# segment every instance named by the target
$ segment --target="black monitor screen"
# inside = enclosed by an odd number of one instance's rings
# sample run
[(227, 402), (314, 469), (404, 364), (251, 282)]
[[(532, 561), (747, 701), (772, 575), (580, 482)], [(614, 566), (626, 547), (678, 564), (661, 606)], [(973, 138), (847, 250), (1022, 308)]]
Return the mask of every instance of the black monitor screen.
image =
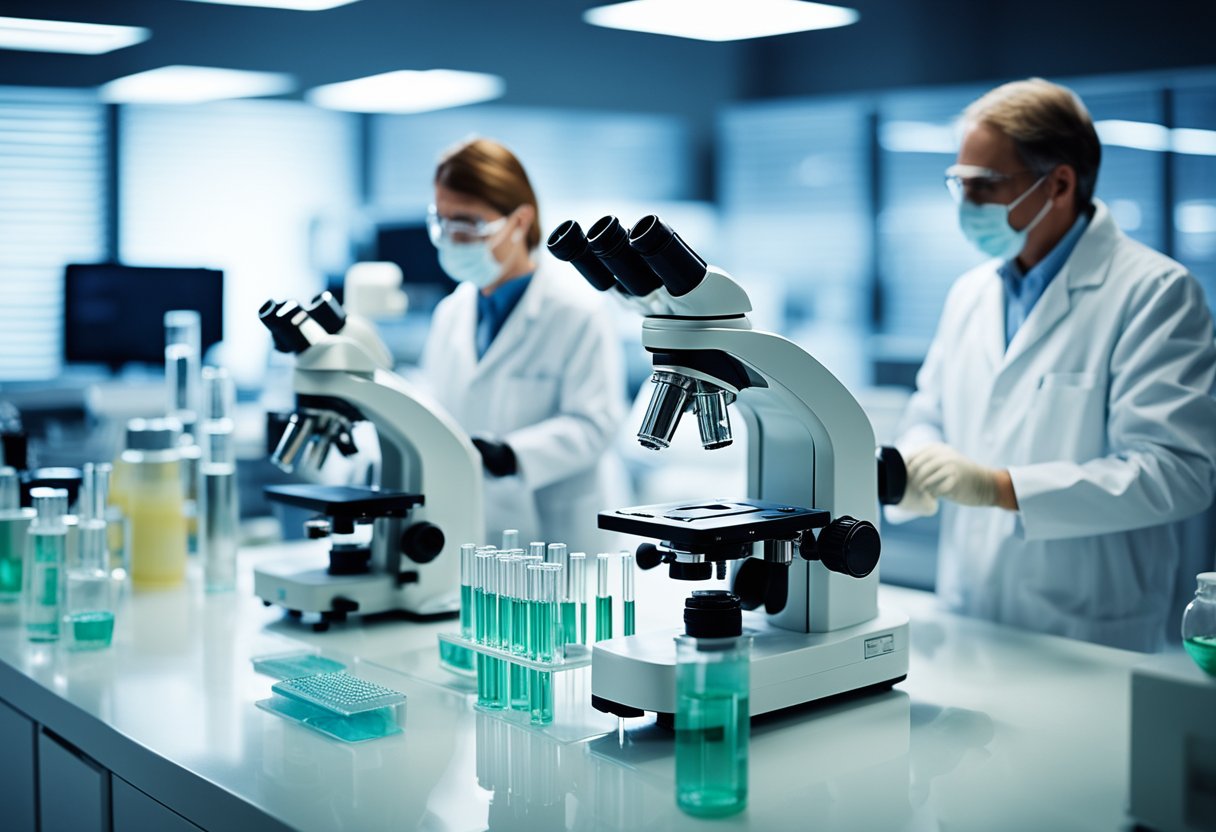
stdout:
[(64, 331), (64, 362), (103, 364), (116, 368), (127, 363), (163, 364), (165, 340), (164, 313), (171, 310), (196, 310), (200, 313), (202, 351), (222, 340), (223, 298), (223, 272), (213, 269), (170, 267), (136, 267), (117, 264), (73, 264), (67, 266), (65, 276)]
[(425, 224), (414, 224), (381, 226), (376, 229), (374, 260), (395, 262), (403, 272), (403, 283), (406, 287), (431, 285), (442, 287), (447, 292), (454, 284), (439, 265), (436, 249), (430, 240)]

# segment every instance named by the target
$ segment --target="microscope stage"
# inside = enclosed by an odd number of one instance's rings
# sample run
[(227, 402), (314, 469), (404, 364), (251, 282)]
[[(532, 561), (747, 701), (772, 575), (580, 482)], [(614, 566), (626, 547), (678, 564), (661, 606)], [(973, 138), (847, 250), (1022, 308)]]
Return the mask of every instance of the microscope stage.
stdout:
[(406, 517), (412, 508), (425, 502), (423, 495), (366, 487), (309, 484), (267, 485), (264, 491), (269, 500), (315, 511), (320, 514), (331, 517)]
[(696, 551), (703, 547), (725, 544), (744, 544), (767, 540), (793, 539), (798, 533), (828, 525), (832, 517), (827, 511), (759, 500), (728, 501), (712, 500), (688, 501), (633, 507), (599, 513), (598, 525), (602, 529), (662, 540), (689, 551)]

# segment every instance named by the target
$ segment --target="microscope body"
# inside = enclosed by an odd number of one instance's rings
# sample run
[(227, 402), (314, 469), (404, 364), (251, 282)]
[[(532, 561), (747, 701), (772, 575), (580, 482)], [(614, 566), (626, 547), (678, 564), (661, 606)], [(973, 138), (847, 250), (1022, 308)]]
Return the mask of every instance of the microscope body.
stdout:
[[(711, 563), (720, 576), (728, 563), (732, 589), (744, 599), (757, 593), (741, 588), (758, 574), (774, 576), (763, 599), (753, 596), (744, 616), (745, 631), (753, 636), (750, 711), (754, 715), (854, 691), (889, 687), (907, 676), (907, 617), (877, 607), (879, 478), (873, 430), (860, 404), (836, 377), (796, 344), (775, 334), (753, 330), (747, 315), (752, 309), (745, 291), (726, 273), (706, 263), (654, 216), (642, 219), (627, 236), (634, 255), (626, 253), (610, 217), (593, 226), (584, 249), (569, 243), (571, 227), (561, 226), (550, 239), (550, 250), (575, 264), (594, 286), (602, 276), (588, 256), (591, 252), (619, 281), (611, 290), (645, 315), (641, 340), (654, 359), (654, 392), (639, 434), (640, 444), (658, 450), (666, 447), (683, 413), (695, 414), (704, 447), (709, 450), (731, 444), (730, 407), (746, 421), (748, 441), (747, 500), (630, 508), (600, 513), (600, 527), (650, 536), (660, 541), (673, 577), (708, 577)], [(667, 715), (675, 712), (675, 630), (629, 636), (596, 643), (593, 653), (593, 705), (621, 717), (649, 711)], [(721, 516), (705, 520), (702, 540), (735, 540), (731, 544), (694, 543), (689, 509)], [(755, 518), (747, 538), (729, 537), (730, 516)], [(792, 535), (787, 518), (805, 513), (807, 521)], [(656, 280), (645, 280), (647, 266)]]
[[(308, 344), (298, 343), (292, 384), (301, 410), (294, 414), (273, 458), (284, 469), (306, 461), (318, 469), (333, 444), (349, 443), (349, 429), (354, 422), (369, 421), (375, 428), (381, 456), (377, 488), (363, 491), (409, 495), (412, 506), (404, 516), (397, 512), (360, 518), (372, 525), (371, 556), (366, 570), (359, 574), (335, 574), (331, 560), (322, 555), (262, 565), (255, 569), (255, 594), (294, 613), (320, 613), (324, 622), (352, 611), (363, 615), (399, 609), (420, 616), (445, 615), (459, 610), (459, 544), (480, 539), (483, 532), (482, 474), (479, 455), (463, 430), (441, 406), (407, 380), (387, 369), (354, 337), (319, 330), (300, 319)], [(316, 486), (319, 500), (328, 486)], [(294, 486), (306, 493), (310, 486)]]

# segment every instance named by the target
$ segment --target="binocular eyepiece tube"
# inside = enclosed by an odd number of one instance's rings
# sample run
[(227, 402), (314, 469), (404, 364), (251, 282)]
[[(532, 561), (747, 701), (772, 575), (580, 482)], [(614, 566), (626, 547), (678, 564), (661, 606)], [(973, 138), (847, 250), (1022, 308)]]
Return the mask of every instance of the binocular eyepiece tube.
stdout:
[(585, 234), (577, 222), (567, 219), (548, 236), (547, 247), (556, 258), (570, 263), (598, 290), (605, 291), (618, 284), (628, 293), (639, 297), (647, 295), (662, 286), (674, 297), (683, 296), (699, 285), (706, 272), (707, 264), (669, 226), (654, 215), (643, 217), (627, 232), (616, 216), (608, 215), (598, 220)]

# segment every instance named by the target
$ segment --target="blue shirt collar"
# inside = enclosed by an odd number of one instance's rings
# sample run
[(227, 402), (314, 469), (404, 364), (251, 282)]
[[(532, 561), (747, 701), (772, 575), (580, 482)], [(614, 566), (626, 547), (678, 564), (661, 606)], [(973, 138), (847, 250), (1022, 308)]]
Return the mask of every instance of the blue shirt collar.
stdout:
[(529, 274), (506, 281), (488, 295), (478, 291), (477, 296), (477, 312), (476, 345), (479, 357), (483, 356), (490, 345), (497, 336), (506, 320), (520, 300), (528, 287), (533, 275)]
[(1082, 212), (1070, 229), (1044, 258), (1023, 274), (1014, 258), (1000, 265), (996, 271), (1002, 281), (1006, 310), (1006, 347), (1014, 336), (1050, 283), (1062, 269), (1088, 226), (1090, 218), (1088, 212)]

